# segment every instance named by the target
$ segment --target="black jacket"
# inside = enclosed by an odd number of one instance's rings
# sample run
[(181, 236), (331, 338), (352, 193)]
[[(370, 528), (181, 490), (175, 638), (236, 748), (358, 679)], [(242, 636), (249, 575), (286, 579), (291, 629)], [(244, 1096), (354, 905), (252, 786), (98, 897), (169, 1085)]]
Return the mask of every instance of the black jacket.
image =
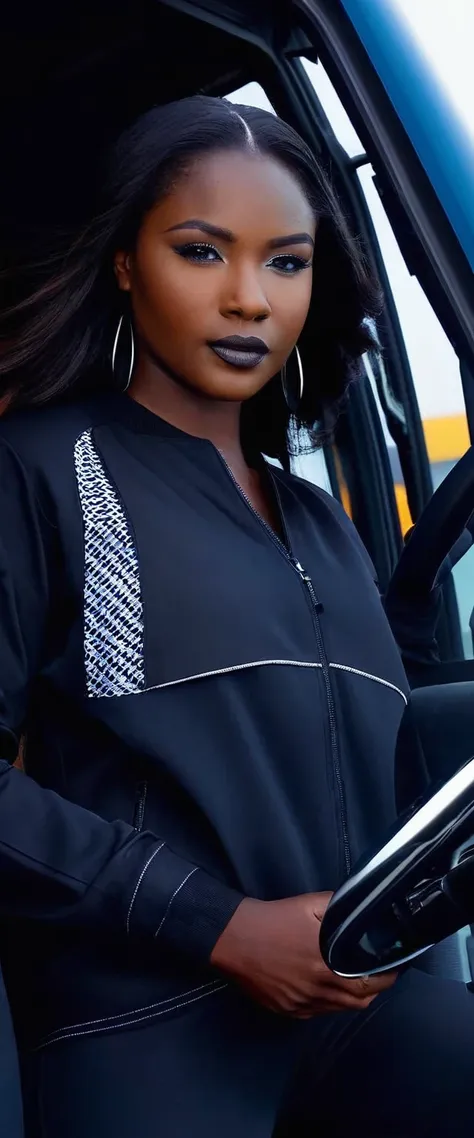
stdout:
[[(382, 836), (395, 817), (393, 758), (397, 731), (406, 700), (407, 682), (365, 551), (343, 509), (320, 489), (274, 468), (271, 472), (287, 540), (283, 545), (252, 510), (213, 444), (178, 431), (125, 396), (111, 394), (77, 405), (12, 417), (2, 422), (2, 652), (0, 672), (3, 756), (13, 758), (24, 721), (27, 726), (25, 767), (35, 780), (62, 795), (61, 826), (87, 841), (82, 806), (109, 820), (118, 818), (160, 837), (134, 878), (126, 855), (116, 868), (116, 895), (128, 895), (123, 929), (135, 939), (118, 938), (104, 908), (104, 926), (98, 935), (70, 928), (54, 898), (46, 921), (36, 922), (32, 971), (30, 925), (41, 901), (32, 896), (3, 935), (6, 975), (21, 1037), (44, 1046), (74, 1034), (113, 1030), (166, 1014), (218, 990), (222, 982), (208, 966), (209, 952), (243, 895), (269, 899), (336, 887), (356, 859)], [(44, 844), (56, 851), (62, 836), (45, 823)], [(74, 873), (80, 876), (88, 852), (77, 850)], [(146, 937), (152, 913), (155, 935)]]

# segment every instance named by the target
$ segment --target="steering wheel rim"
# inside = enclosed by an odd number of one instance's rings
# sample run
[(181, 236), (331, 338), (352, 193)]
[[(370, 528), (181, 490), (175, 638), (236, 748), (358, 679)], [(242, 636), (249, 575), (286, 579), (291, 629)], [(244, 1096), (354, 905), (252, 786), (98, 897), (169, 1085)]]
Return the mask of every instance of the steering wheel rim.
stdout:
[(439, 569), (461, 535), (474, 511), (474, 446), (471, 446), (448, 474), (434, 493), (417, 522), (407, 542), (391, 580), (387, 593), (387, 600), (410, 600), (427, 597), (433, 588)]

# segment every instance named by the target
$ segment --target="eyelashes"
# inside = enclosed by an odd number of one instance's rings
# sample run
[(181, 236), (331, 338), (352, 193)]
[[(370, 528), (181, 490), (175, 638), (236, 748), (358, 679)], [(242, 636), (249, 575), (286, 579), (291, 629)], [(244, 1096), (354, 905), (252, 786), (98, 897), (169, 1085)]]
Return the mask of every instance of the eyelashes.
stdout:
[(213, 263), (216, 261), (222, 261), (222, 258), (214, 246), (207, 243), (189, 243), (184, 245), (175, 246), (175, 251), (185, 259), (197, 263)]
[[(175, 247), (175, 253), (194, 264), (211, 264), (223, 262), (223, 258), (215, 246), (205, 242), (189, 243)], [(267, 261), (267, 266), (275, 270), (281, 275), (293, 276), (304, 269), (309, 268), (312, 262), (292, 254), (279, 254)]]
[(300, 257), (290, 254), (279, 254), (266, 264), (274, 268), (279, 272), (285, 275), (294, 275), (306, 268), (310, 267), (311, 262), (307, 261)]

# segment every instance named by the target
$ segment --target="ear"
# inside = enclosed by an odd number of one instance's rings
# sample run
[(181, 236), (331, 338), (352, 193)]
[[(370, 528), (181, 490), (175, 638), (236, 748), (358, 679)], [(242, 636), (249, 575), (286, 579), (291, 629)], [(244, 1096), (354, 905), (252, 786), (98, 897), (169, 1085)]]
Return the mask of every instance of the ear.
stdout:
[(130, 291), (131, 287), (131, 259), (130, 254), (121, 249), (115, 254), (114, 261), (114, 270), (118, 286), (121, 291)]

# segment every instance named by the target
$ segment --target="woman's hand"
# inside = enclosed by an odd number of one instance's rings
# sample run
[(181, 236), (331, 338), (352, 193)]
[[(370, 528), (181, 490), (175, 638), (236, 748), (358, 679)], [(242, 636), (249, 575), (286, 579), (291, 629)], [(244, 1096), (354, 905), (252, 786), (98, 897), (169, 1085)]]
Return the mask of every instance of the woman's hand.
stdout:
[(256, 1001), (274, 1012), (302, 1019), (334, 1012), (367, 1008), (377, 995), (394, 984), (396, 977), (394, 972), (360, 980), (345, 980), (333, 974), (323, 961), (319, 946), (319, 935), (322, 918), (332, 895), (328, 892), (308, 894), (273, 902), (245, 899), (240, 905), (214, 947), (210, 962), (222, 972), (230, 976)]

